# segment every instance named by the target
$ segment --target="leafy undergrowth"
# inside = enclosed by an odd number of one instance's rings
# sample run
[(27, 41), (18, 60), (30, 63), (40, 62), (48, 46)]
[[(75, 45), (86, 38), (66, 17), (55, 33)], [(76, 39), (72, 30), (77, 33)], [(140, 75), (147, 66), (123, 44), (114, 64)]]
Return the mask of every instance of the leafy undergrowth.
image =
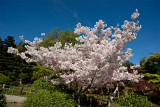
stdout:
[(42, 90), (44, 89), (40, 90), (34, 93), (35, 94), (30, 94), (27, 98), (27, 99), (24, 103), (24, 107), (55, 107), (53, 106), (58, 107), (75, 107), (75, 102), (68, 94), (56, 91), (57, 92), (51, 92), (47, 90)]
[(118, 98), (115, 98), (115, 102), (121, 105), (122, 106), (126, 106), (131, 107), (129, 106), (138, 107), (152, 107), (153, 105), (149, 100), (148, 102), (148, 98), (145, 96), (138, 95), (133, 92), (131, 92), (126, 96), (123, 95)]
[(42, 78), (39, 79), (35, 81), (34, 82), (31, 87), (37, 90), (39, 90), (34, 93), (28, 95), (30, 96), (27, 96), (27, 100), (24, 103), (24, 107), (75, 107), (76, 105), (76, 103), (72, 97), (68, 94), (64, 92), (63, 92), (60, 90), (50, 82), (46, 81)]
[(6, 103), (6, 98), (3, 93), (2, 91), (2, 87), (0, 85), (0, 107), (5, 107)]

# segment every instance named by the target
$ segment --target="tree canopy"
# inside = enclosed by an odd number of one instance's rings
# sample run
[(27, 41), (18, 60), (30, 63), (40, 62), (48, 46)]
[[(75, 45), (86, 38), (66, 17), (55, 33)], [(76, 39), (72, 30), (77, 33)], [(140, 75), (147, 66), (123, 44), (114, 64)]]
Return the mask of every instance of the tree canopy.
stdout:
[(6, 52), (8, 51), (8, 47), (12, 47), (17, 48), (20, 52), (21, 50), (21, 52), (25, 50), (24, 46), (24, 42), (23, 44), (22, 41), (16, 46), (14, 38), (15, 37), (9, 36), (3, 41), (0, 37), (0, 73), (1, 73), (10, 78), (12, 83), (16, 82), (14, 83), (17, 83), (12, 85), (20, 84), (18, 83), (19, 79), (23, 79), (24, 84), (25, 83), (29, 83), (31, 82), (32, 70), (31, 71), (33, 63), (28, 63), (19, 56)]
[(62, 44), (62, 49), (64, 47), (65, 43), (72, 43), (73, 46), (78, 43), (80, 42), (75, 39), (75, 38), (80, 36), (76, 34), (74, 34), (74, 32), (69, 29), (64, 30), (66, 31), (61, 31), (60, 28), (57, 28), (55, 29), (50, 32), (46, 34), (46, 36), (41, 44), (41, 46), (46, 47), (55, 46), (53, 45), (57, 42), (61, 42)]
[(135, 65), (131, 62), (127, 60), (128, 61), (125, 61), (122, 65), (126, 67), (127, 67)]
[(153, 54), (152, 54), (148, 57), (144, 57), (140, 62), (141, 68), (141, 72), (143, 72), (155, 74), (160, 74), (160, 53), (155, 53)]

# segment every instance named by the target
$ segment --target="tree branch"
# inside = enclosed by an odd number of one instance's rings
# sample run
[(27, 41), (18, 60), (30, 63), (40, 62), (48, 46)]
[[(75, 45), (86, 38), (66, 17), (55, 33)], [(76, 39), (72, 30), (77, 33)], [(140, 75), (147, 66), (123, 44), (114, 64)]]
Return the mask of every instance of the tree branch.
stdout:
[(86, 87), (88, 88), (86, 88), (81, 92), (84, 93), (86, 91), (90, 88), (95, 76), (94, 76), (91, 81), (91, 83)]

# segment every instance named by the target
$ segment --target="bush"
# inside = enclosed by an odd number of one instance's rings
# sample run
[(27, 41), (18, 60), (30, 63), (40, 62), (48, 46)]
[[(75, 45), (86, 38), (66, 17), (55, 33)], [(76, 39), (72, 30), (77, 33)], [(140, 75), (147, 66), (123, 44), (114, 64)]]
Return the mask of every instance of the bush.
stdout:
[(33, 94), (33, 93), (27, 96), (27, 99), (24, 103), (24, 107), (35, 107), (39, 106), (40, 107), (40, 106), (45, 107), (52, 105), (52, 99), (51, 95), (49, 91), (41, 90), (37, 91), (37, 92)]
[(149, 101), (148, 100), (146, 96), (138, 95), (133, 92), (131, 92), (126, 96), (124, 98), (123, 94), (122, 96), (119, 97), (121, 98), (115, 98), (115, 102), (121, 105), (121, 106), (125, 106), (129, 107), (133, 106), (131, 107), (151, 107), (152, 105), (153, 104)]
[(146, 73), (159, 74), (160, 76), (160, 53), (159, 52), (157, 53), (152, 54), (148, 57), (144, 57), (140, 62), (141, 67), (140, 68), (140, 72)]
[(52, 106), (59, 107), (75, 107), (75, 103), (73, 99), (70, 98), (68, 94), (60, 92), (52, 92), (45, 90), (38, 90), (40, 91), (35, 92), (37, 93), (31, 94), (27, 97), (27, 99), (24, 103), (24, 107), (38, 107), (36, 106), (41, 107), (54, 107)]
[(144, 79), (148, 81), (149, 83), (158, 84), (156, 85), (160, 84), (160, 75), (156, 74), (146, 73), (143, 75), (145, 76)]
[(5, 75), (0, 73), (0, 84), (10, 84), (10, 80), (11, 81), (9, 77), (5, 76)]
[(50, 90), (54, 90), (54, 87), (52, 83), (45, 80), (43, 79), (45, 78), (41, 78), (35, 81), (34, 82), (32, 85), (33, 88), (37, 90), (40, 89), (46, 89), (52, 91)]
[(74, 99), (70, 98), (71, 97), (67, 94), (62, 92), (55, 91), (57, 92), (53, 92), (52, 95), (54, 105), (53, 103), (53, 105), (57, 107), (75, 107), (75, 103)]
[(32, 80), (36, 80), (42, 77), (51, 75), (51, 73), (52, 75), (54, 71), (51, 69), (47, 69), (42, 66), (38, 63), (36, 63), (36, 65), (32, 67), (33, 71), (33, 73)]
[(148, 81), (141, 80), (137, 83), (133, 83), (128, 86), (133, 87), (131, 88), (135, 91), (143, 91), (141, 90), (146, 91), (152, 91), (150, 90), (158, 91), (158, 89), (152, 85), (153, 84), (146, 82)]
[(19, 86), (20, 81), (19, 83), (19, 81), (15, 81), (11, 82), (11, 85), (14, 86)]
[(6, 103), (6, 99), (3, 93), (2, 92), (2, 87), (0, 87), (0, 107), (5, 107)]

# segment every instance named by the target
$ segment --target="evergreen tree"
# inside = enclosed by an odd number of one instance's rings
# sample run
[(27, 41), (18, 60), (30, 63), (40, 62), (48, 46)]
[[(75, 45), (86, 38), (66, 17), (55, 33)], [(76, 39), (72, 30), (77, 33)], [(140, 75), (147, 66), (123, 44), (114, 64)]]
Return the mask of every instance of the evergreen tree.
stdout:
[(15, 48), (16, 46), (15, 42), (14, 37), (10, 36), (7, 36), (7, 39), (5, 39), (4, 43), (7, 48), (8, 51), (8, 47), (12, 47)]
[(0, 36), (0, 57), (3, 53), (3, 42)]
[(12, 81), (13, 82), (17, 81), (18, 83), (20, 79), (21, 81), (20, 80), (21, 84), (23, 79), (23, 83), (30, 83), (31, 81), (32, 74), (33, 70), (32, 69), (32, 65), (35, 65), (32, 63), (28, 63), (19, 56), (12, 54), (11, 54), (7, 52), (9, 46), (10, 47), (16, 47), (16, 48), (20, 50), (18, 51), (23, 51), (25, 50), (24, 43), (20, 42), (17, 47), (16, 46), (14, 38), (10, 36), (8, 36), (6, 40), (5, 38), (5, 41), (2, 41), (1, 37), (0, 40), (0, 46), (1, 50), (0, 59), (0, 73), (1, 73), (9, 77)]
[(9, 60), (13, 60), (14, 58), (14, 54), (7, 53), (8, 47), (16, 47), (15, 43), (13, 42), (15, 41), (13, 37), (9, 36), (8, 35), (7, 39), (4, 40), (6, 41), (2, 41), (2, 39), (0, 40), (1, 44), (0, 42), (1, 51), (0, 54), (1, 52), (0, 57), (0, 71), (4, 74), (8, 76), (9, 74), (6, 72), (10, 71), (9, 66), (12, 66), (12, 62)]

